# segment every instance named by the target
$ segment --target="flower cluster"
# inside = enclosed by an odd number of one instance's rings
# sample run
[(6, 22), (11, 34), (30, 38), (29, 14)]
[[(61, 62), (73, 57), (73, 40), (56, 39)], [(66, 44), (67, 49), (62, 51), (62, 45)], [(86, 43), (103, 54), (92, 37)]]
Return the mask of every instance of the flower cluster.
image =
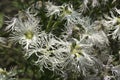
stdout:
[(62, 20), (60, 21), (65, 21), (65, 26), (68, 26), (76, 24), (82, 24), (80, 23), (84, 22), (81, 18), (81, 13), (78, 12), (74, 10), (73, 6), (71, 5), (73, 4), (64, 4), (60, 6), (56, 6), (51, 3), (52, 2), (47, 2), (46, 5), (47, 15), (48, 17), (54, 15), (59, 18)]
[(21, 44), (24, 48), (24, 49), (28, 50), (28, 48), (31, 48), (37, 46), (39, 44), (41, 44), (40, 38), (42, 35), (40, 31), (39, 23), (39, 19), (38, 19), (34, 17), (36, 15), (32, 14), (31, 14), (27, 12), (23, 13), (25, 12), (20, 12), (18, 15), (20, 16), (13, 18), (13, 21), (12, 19), (11, 24), (6, 27), (6, 30), (11, 31), (11, 35), (10, 33), (11, 37), (9, 39), (11, 40), (9, 41), (14, 41), (15, 43), (19, 42), (19, 44)]
[[(120, 41), (120, 18), (119, 20), (120, 10), (116, 8), (115, 8), (108, 13), (110, 14), (103, 14), (102, 19), (99, 17), (95, 18), (95, 20), (92, 20), (91, 16), (86, 16), (83, 12), (75, 10), (73, 5), (69, 3), (69, 4), (56, 5), (51, 2), (47, 1), (49, 2), (44, 2), (43, 5), (38, 6), (39, 10), (41, 8), (40, 7), (44, 6), (45, 12), (44, 16), (46, 16), (47, 20), (42, 20), (44, 19), (40, 13), (39, 11), (35, 10), (33, 5), (29, 8), (23, 12), (19, 12), (16, 17), (15, 17), (10, 21), (8, 22), (8, 26), (4, 29), (10, 33), (9, 41), (20, 44), (24, 50), (24, 54), (25, 58), (29, 59), (35, 63), (33, 64), (39, 66), (40, 70), (44, 72), (44, 68), (52, 71), (55, 72), (60, 75), (65, 76), (64, 78), (70, 79), (68, 78), (70, 77), (74, 79), (72, 80), (76, 80), (78, 77), (83, 76), (85, 77), (85, 80), (100, 80), (101, 76), (103, 80), (107, 80), (110, 79), (115, 78), (119, 75), (120, 71), (118, 71), (119, 68), (118, 64), (112, 64), (112, 61), (114, 61), (113, 57), (111, 59), (111, 56), (113, 56), (111, 46), (111, 40), (116, 40)], [(108, 0), (101, 0), (103, 1), (97, 0), (83, 0), (82, 4), (80, 5), (85, 7), (81, 7), (83, 8), (87, 8), (90, 4), (94, 9), (98, 6), (103, 5), (103, 3), (107, 4)], [(119, 15), (114, 15), (114, 12), (118, 14)], [(0, 37), (1, 41), (0, 42), (3, 42), (1, 38)], [(119, 47), (117, 51), (120, 51)], [(102, 58), (105, 57), (104, 59)]]

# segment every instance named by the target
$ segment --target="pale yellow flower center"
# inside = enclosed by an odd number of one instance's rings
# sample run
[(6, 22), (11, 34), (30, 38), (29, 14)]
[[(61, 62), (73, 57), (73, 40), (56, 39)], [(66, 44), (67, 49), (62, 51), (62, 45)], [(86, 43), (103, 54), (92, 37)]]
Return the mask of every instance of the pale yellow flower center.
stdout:
[(24, 34), (27, 39), (32, 39), (34, 34), (33, 33), (32, 31), (28, 31)]
[(62, 16), (63, 16), (69, 15), (73, 12), (71, 11), (66, 8), (64, 8), (63, 11)]
[(71, 48), (71, 54), (77, 55), (76, 56), (76, 57), (80, 57), (81, 55), (81, 47), (78, 45), (72, 45)]
[(68, 10), (65, 10), (65, 14), (71, 14), (72, 12)]
[(117, 23), (120, 23), (120, 18), (117, 18)]

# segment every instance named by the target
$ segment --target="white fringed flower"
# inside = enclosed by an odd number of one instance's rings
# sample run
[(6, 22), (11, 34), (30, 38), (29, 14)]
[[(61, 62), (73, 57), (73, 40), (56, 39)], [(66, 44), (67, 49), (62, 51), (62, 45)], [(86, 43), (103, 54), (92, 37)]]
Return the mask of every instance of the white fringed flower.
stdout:
[(119, 41), (120, 39), (120, 24), (116, 26), (114, 26), (115, 30), (111, 33), (113, 39), (118, 38)]
[(111, 25), (115, 25), (119, 20), (119, 18), (115, 16), (114, 15), (111, 11), (110, 14), (111, 12), (111, 17), (107, 15), (104, 15), (104, 16), (107, 20), (106, 19), (105, 23)]
[(80, 6), (80, 10), (81, 12), (85, 12), (90, 9), (92, 8), (92, 9), (96, 7), (103, 7), (100, 5), (107, 5), (105, 4), (109, 1), (107, 0), (82, 0), (82, 4)]
[(67, 47), (68, 43), (63, 41), (62, 40), (55, 37), (54, 35), (50, 34), (45, 34), (47, 35), (42, 37), (44, 37), (44, 41), (45, 41), (43, 45), (35, 48), (36, 49), (31, 49), (27, 52), (25, 56), (27, 56), (29, 58), (31, 57), (29, 56), (36, 55), (37, 59), (35, 62), (35, 64), (39, 66), (41, 71), (43, 71), (43, 68), (46, 68), (53, 71), (56, 69), (60, 69), (58, 68), (61, 63), (65, 62), (67, 56), (68, 56), (67, 54), (69, 51)]
[(56, 17), (60, 15), (61, 8), (60, 7), (62, 6), (58, 6), (54, 5), (50, 2), (46, 2), (47, 15), (48, 17), (53, 15), (57, 16)]
[[(24, 48), (25, 49), (29, 50), (27, 49), (30, 48), (34, 46), (37, 46), (38, 42), (40, 45), (41, 39), (40, 41), (40, 36), (43, 34), (40, 34), (39, 21), (39, 19), (35, 18), (32, 14), (26, 13), (25, 13), (23, 18), (23, 15), (18, 15), (18, 18), (15, 19), (15, 21), (13, 21), (12, 25), (10, 24), (12, 32), (11, 35), (10, 40), (15, 42), (19, 42), (19, 44), (21, 44)], [(24, 18), (25, 16), (25, 20)]]
[(107, 45), (109, 45), (109, 41), (107, 37), (107, 35), (101, 28), (101, 22), (100, 24), (96, 23), (98, 24), (94, 23), (90, 24), (89, 21), (85, 21), (87, 22), (83, 24), (84, 28), (84, 33), (80, 36), (80, 40), (81, 42), (85, 42), (86, 44), (90, 44), (99, 46), (100, 47)]
[(51, 2), (47, 2), (46, 4), (47, 14), (48, 17), (54, 15), (55, 15), (55, 19), (57, 17), (61, 19), (61, 20), (65, 20), (66, 22), (65, 21), (65, 26), (68, 26), (76, 24), (81, 24), (85, 21), (81, 19), (81, 13), (76, 12), (73, 8), (73, 6), (68, 4), (64, 4), (60, 6), (53, 5)]
[[(119, 17), (115, 17), (117, 18), (117, 25), (114, 26), (114, 30), (115, 29), (112, 33), (113, 39), (117, 38), (117, 36), (120, 41), (120, 18)], [(115, 9), (116, 11), (120, 16), (120, 9), (119, 11), (116, 7)]]
[(91, 44), (96, 45), (100, 47), (107, 45), (109, 45), (109, 41), (107, 37), (107, 34), (103, 31), (101, 27), (103, 26), (101, 24), (103, 23), (99, 22), (95, 21), (97, 22), (91, 23), (93, 24), (86, 23), (85, 26), (85, 32), (82, 37), (81, 40), (82, 41), (86, 41), (87, 44)]
[(87, 72), (86, 68), (90, 67), (94, 65), (95, 65), (95, 60), (94, 62), (95, 58), (94, 57), (90, 55), (92, 51), (92, 46), (91, 48), (92, 45), (83, 44), (79, 41), (75, 39), (74, 38), (75, 42), (76, 43), (72, 42), (74, 43), (70, 43), (71, 45), (69, 48), (70, 52), (67, 54), (69, 54), (69, 58), (68, 59), (64, 64), (63, 66), (67, 67), (65, 68), (69, 67), (69, 69), (65, 69), (68, 70), (70, 69), (70, 71), (74, 71), (75, 73), (75, 74), (79, 75), (81, 73), (84, 75), (86, 75), (86, 70)]
[[(111, 11), (111, 17), (107, 16), (104, 17), (107, 19), (104, 24), (107, 24), (104, 26), (110, 26), (113, 31), (111, 34), (108, 35), (112, 35), (113, 40), (114, 39), (118, 37), (119, 41), (120, 39), (120, 18), (115, 16)], [(120, 14), (120, 12), (116, 7), (115, 9), (118, 14)]]
[[(77, 57), (76, 58), (78, 61), (81, 57), (81, 59), (84, 58), (87, 60), (88, 60), (88, 62), (94, 63), (91, 61), (94, 61), (90, 58), (92, 57), (89, 55), (92, 51), (92, 44), (86, 44), (82, 43), (79, 41), (75, 39), (74, 38), (75, 42), (75, 45), (74, 42), (71, 46), (71, 53), (73, 57), (73, 55)], [(88, 63), (88, 65), (89, 65), (89, 64)]]
[(13, 20), (9, 21), (6, 21), (6, 24), (9, 26), (6, 26), (5, 30), (8, 31), (13, 31), (18, 29), (19, 27), (15, 25), (19, 25), (18, 24), (22, 26), (24, 25), (21, 23), (19, 23), (19, 21), (24, 23), (27, 19), (30, 23), (35, 22), (39, 22), (39, 19), (35, 17), (37, 15), (37, 11), (36, 13), (32, 13), (30, 10), (30, 8), (29, 8), (25, 11), (18, 11), (20, 12), (16, 15), (17, 16), (11, 19)]
[(71, 5), (65, 4), (63, 5), (62, 6), (62, 12), (60, 16), (62, 17), (62, 20), (66, 20), (66, 25), (68, 25), (79, 24), (83, 22), (83, 20), (81, 18), (81, 14), (73, 10), (73, 6)]
[[(109, 43), (109, 41), (106, 34), (102, 31), (97, 31), (99, 32), (92, 32), (94, 33), (89, 32), (89, 33), (84, 35), (84, 37), (89, 38), (87, 39), (89, 44), (90, 43), (91, 43), (95, 45), (100, 46), (100, 44), (103, 45), (108, 45)], [(101, 45), (101, 47), (102, 47), (102, 46)]]

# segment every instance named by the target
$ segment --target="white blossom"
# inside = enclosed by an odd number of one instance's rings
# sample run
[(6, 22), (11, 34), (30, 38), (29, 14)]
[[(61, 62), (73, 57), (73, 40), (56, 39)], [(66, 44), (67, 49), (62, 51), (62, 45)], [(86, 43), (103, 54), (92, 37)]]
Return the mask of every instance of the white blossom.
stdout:
[(62, 20), (66, 20), (66, 25), (68, 25), (79, 24), (83, 22), (83, 20), (81, 18), (81, 13), (79, 13), (74, 10), (72, 5), (65, 4), (63, 5), (62, 6), (62, 12), (60, 16), (62, 17)]
[[(107, 20), (106, 19), (104, 24), (107, 24), (104, 26), (110, 26), (112, 28), (110, 29), (114, 31), (110, 34), (108, 35), (112, 35), (113, 40), (114, 39), (118, 37), (119, 41), (120, 39), (120, 18), (115, 16), (111, 11), (110, 14), (111, 12), (111, 17), (110, 17), (106, 15), (105, 16), (105, 17)], [(115, 9), (118, 14), (119, 14), (119, 11), (116, 7)]]
[(82, 12), (86, 12), (88, 10), (94, 9), (96, 7), (102, 7), (103, 5), (107, 5), (105, 4), (109, 1), (107, 0), (82, 0), (82, 4), (80, 6), (80, 11)]
[(25, 48), (23, 49), (27, 49), (34, 46), (38, 46), (36, 45), (41, 42), (40, 37), (41, 35), (42, 37), (41, 31), (40, 33), (39, 19), (38, 19), (32, 16), (34, 15), (30, 14), (26, 13), (25, 16), (26, 19), (24, 20), (20, 14), (19, 17), (15, 19), (16, 21), (12, 23), (14, 25), (11, 26), (12, 30), (11, 37), (10, 35), (10, 40), (16, 42), (14, 43), (19, 42), (19, 44), (20, 44)]
[(90, 55), (92, 51), (92, 46), (91, 48), (92, 45), (87, 44), (89, 45), (85, 44), (84, 44), (79, 41), (75, 39), (74, 38), (75, 42), (74, 44), (74, 42), (70, 44), (72, 45), (69, 47), (70, 52), (67, 54), (69, 54), (69, 58), (68, 59), (64, 64), (65, 67), (65, 65), (69, 67), (68, 71), (70, 68), (70, 70), (76, 72), (74, 73), (79, 75), (81, 72), (83, 75), (87, 75), (86, 74), (87, 69), (86, 71), (87, 68), (92, 66), (96, 64), (95, 60), (94, 62), (95, 58), (91, 55)]
[(57, 6), (53, 4), (51, 3), (53, 2), (46, 2), (46, 6), (47, 14), (46, 14), (48, 17), (54, 15), (56, 16), (56, 19), (58, 15), (59, 17), (61, 10), (61, 6)]
[(100, 47), (107, 45), (109, 45), (109, 41), (106, 34), (105, 35), (104, 31), (100, 30), (101, 31), (96, 31), (93, 29), (89, 29), (89, 31), (88, 29), (84, 35), (83, 33), (83, 36), (81, 40), (85, 40), (87, 44), (88, 42), (89, 44), (92, 43), (94, 45), (96, 45)]
[(118, 25), (114, 27), (115, 29), (111, 34), (113, 39), (117, 38), (117, 36), (120, 41), (120, 25)]
[(118, 17), (114, 16), (113, 12), (109, 12), (111, 13), (111, 17), (107, 15), (104, 15), (104, 16), (107, 20), (105, 22), (106, 24), (115, 25), (118, 21)]
[(37, 57), (37, 61), (36, 59), (35, 64), (39, 66), (41, 71), (43, 71), (43, 68), (46, 68), (52, 70), (59, 69), (57, 68), (58, 66), (59, 65), (65, 61), (67, 56), (68, 56), (67, 54), (69, 51), (67, 47), (69, 47), (66, 45), (70, 45), (66, 42), (65, 42), (51, 34), (45, 34), (47, 35), (42, 37), (44, 37), (44, 41), (45, 41), (43, 45), (41, 46), (36, 47), (35, 49), (31, 49), (27, 52), (25, 56), (27, 56), (29, 58), (33, 55), (35, 54)]

